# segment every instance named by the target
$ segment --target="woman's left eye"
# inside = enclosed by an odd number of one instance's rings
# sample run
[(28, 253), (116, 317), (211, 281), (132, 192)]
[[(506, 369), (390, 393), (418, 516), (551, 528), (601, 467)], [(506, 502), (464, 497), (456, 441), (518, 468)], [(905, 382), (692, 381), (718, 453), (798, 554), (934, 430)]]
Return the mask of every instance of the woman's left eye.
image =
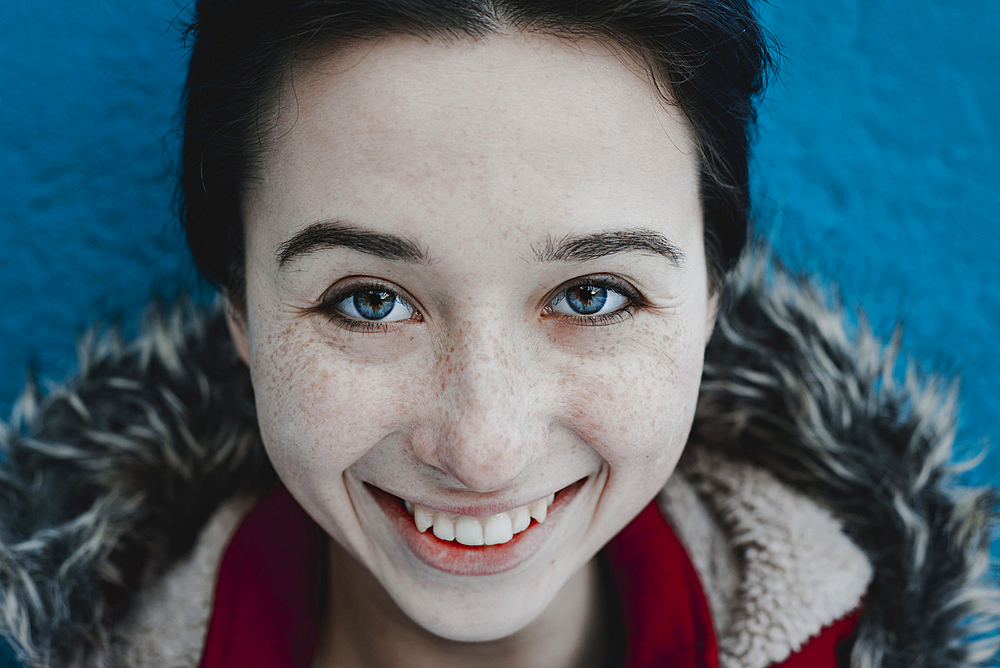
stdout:
[(598, 320), (603, 317), (622, 312), (634, 305), (634, 299), (605, 284), (596, 283), (582, 283), (568, 287), (557, 294), (549, 304), (548, 311), (552, 313), (589, 320)]

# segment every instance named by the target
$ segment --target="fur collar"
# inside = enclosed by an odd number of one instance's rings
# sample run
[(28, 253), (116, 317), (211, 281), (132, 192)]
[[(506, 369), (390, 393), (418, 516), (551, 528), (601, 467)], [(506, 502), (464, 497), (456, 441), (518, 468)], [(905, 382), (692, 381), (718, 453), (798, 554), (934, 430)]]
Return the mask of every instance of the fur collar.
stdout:
[[(902, 386), (894, 378), (899, 348), (898, 336), (884, 348), (862, 322), (853, 333), (840, 307), (831, 308), (821, 291), (758, 253), (728, 279), (724, 311), (708, 349), (701, 397), (689, 448), (755, 464), (830, 510), (869, 559), (875, 572), (851, 657), (854, 667), (982, 666), (995, 655), (997, 642), (982, 632), (996, 630), (1000, 598), (985, 576), (997, 497), (992, 490), (963, 490), (955, 485), (951, 457), (956, 393), (934, 378), (922, 378), (910, 364)], [(115, 333), (89, 336), (81, 345), (78, 376), (43, 398), (30, 382), (0, 436), (5, 461), (0, 470), (0, 627), (30, 666), (78, 665), (86, 655), (108, 649), (110, 628), (129, 609), (140, 586), (189, 553), (201, 529), (225, 499), (258, 494), (275, 480), (256, 431), (249, 376), (232, 349), (220, 310), (205, 315), (187, 303), (165, 315), (161, 306), (152, 307), (141, 337), (124, 344)]]

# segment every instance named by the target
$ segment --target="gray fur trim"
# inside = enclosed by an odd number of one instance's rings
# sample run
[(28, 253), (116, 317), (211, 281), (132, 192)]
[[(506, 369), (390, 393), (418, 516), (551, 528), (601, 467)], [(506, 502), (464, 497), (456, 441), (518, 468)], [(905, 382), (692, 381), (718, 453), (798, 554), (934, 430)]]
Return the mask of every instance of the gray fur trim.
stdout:
[(234, 353), (220, 310), (207, 320), (185, 299), (167, 314), (158, 303), (149, 307), (141, 337), (127, 346), (114, 329), (101, 335), (96, 328), (80, 343), (78, 376), (43, 399), (31, 382), (14, 407), (12, 423), (0, 433), (5, 462), (0, 470), (0, 626), (15, 646), (20, 659), (29, 666), (77, 666), (108, 650), (108, 630), (128, 608), (142, 582), (154, 577), (190, 550), (204, 522), (221, 501), (239, 492), (263, 489), (274, 477), (259, 442), (247, 369)]
[(845, 313), (808, 280), (793, 277), (763, 251), (745, 261), (726, 288), (725, 304), (709, 347), (697, 415), (691, 438), (694, 447), (706, 446), (755, 462), (825, 504), (844, 520), (845, 532), (866, 552), (876, 571), (853, 647), (850, 665), (860, 668), (925, 668), (991, 665), (997, 654), (1000, 602), (995, 584), (987, 580), (990, 533), (996, 524), (997, 493), (991, 489), (963, 489), (957, 486), (951, 451), (955, 436), (956, 388), (935, 377), (922, 377), (913, 362), (906, 364), (905, 380), (900, 386), (894, 377), (900, 346), (898, 331), (886, 347), (873, 336), (862, 315), (852, 336)]
[[(964, 666), (986, 663), (997, 649), (987, 641), (975, 641), (976, 621), (991, 631), (997, 629), (997, 591), (984, 578), (996, 498), (992, 491), (960, 491), (954, 485), (950, 451), (954, 432), (954, 394), (911, 371), (901, 388), (893, 379), (898, 337), (885, 350), (863, 325), (853, 337), (846, 332), (844, 314), (808, 283), (793, 279), (779, 267), (759, 259), (730, 278), (726, 290), (732, 308), (722, 315), (708, 351), (704, 383), (690, 447), (709, 447), (756, 462), (834, 511), (874, 566), (875, 576), (851, 659), (857, 668)], [(0, 468), (0, 630), (12, 639), (28, 666), (75, 666), (106, 652), (110, 629), (128, 611), (136, 592), (188, 553), (201, 528), (220, 502), (237, 494), (259, 492), (275, 480), (258, 438), (248, 373), (233, 351), (220, 308), (206, 316), (184, 303), (167, 315), (152, 307), (143, 335), (124, 345), (114, 333), (88, 337), (81, 346), (79, 375), (43, 399), (31, 383), (15, 408), (10, 426), (0, 428), (0, 443), (7, 460)]]

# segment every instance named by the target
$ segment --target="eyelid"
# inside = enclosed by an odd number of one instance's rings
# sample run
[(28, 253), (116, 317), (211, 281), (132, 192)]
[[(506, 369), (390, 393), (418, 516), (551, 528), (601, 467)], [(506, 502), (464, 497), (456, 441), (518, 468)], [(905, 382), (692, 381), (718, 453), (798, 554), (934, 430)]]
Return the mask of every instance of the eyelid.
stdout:
[(356, 292), (369, 290), (390, 292), (394, 294), (417, 311), (421, 310), (417, 302), (404, 290), (397, 285), (380, 279), (362, 276), (352, 276), (338, 281), (324, 292), (320, 297), (317, 305), (321, 306), (325, 304), (336, 304)]
[(585, 276), (577, 277), (563, 283), (548, 295), (545, 300), (545, 304), (549, 304), (560, 295), (571, 288), (580, 286), (591, 285), (613, 290), (623, 295), (636, 303), (645, 305), (646, 301), (639, 290), (626, 280), (611, 274), (596, 274)]
[[(355, 276), (340, 280), (325, 291), (314, 306), (308, 308), (304, 312), (321, 314), (330, 321), (347, 330), (365, 332), (385, 332), (409, 322), (420, 321), (424, 319), (419, 306), (404, 290), (386, 281), (370, 277)], [(353, 294), (367, 290), (390, 292), (412, 309), (412, 318), (405, 320), (384, 321), (370, 320), (360, 320), (343, 313), (337, 306)]]
[[(351, 331), (374, 332), (385, 332), (409, 322), (422, 321), (423, 317), (419, 304), (399, 287), (386, 281), (370, 277), (357, 276), (343, 279), (326, 290), (315, 305), (304, 310), (304, 312), (319, 313), (340, 326)], [(565, 282), (547, 296), (542, 307), (542, 313), (576, 325), (601, 325), (612, 324), (632, 316), (638, 310), (648, 307), (649, 303), (641, 292), (632, 283), (613, 274), (595, 274), (577, 277)], [(343, 313), (336, 307), (351, 294), (367, 290), (392, 292), (413, 310), (413, 316), (410, 320), (380, 321), (358, 320)], [(597, 286), (619, 293), (629, 301), (626, 305), (611, 313), (590, 316), (584, 315), (573, 316), (553, 313), (551, 309), (553, 302), (571, 288), (588, 285)]]
[[(569, 321), (577, 321), (577, 324), (593, 324), (632, 315), (637, 310), (648, 306), (648, 302), (640, 291), (629, 282), (617, 276), (610, 274), (597, 274), (586, 276), (578, 277), (565, 282), (546, 297), (543, 313)], [(551, 309), (553, 302), (571, 288), (588, 285), (600, 287), (619, 293), (630, 301), (627, 305), (609, 314), (590, 316), (583, 315), (573, 316), (553, 313)]]

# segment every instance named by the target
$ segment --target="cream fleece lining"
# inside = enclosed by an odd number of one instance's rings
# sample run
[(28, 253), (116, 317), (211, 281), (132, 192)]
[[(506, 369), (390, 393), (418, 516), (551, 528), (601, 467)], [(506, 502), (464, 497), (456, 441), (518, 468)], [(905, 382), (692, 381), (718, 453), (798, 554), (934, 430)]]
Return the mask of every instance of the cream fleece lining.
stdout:
[[(690, 448), (660, 497), (661, 506), (685, 544), (702, 581), (716, 622), (722, 668), (762, 668), (783, 660), (821, 630), (857, 607), (872, 578), (872, 568), (864, 553), (843, 534), (839, 521), (810, 499), (778, 481), (770, 472), (745, 463), (735, 462), (702, 448)], [(729, 546), (730, 556), (719, 555), (720, 546)], [(733, 568), (740, 571), (734, 578)]]
[(114, 630), (111, 666), (118, 668), (194, 668), (200, 664), (214, 603), (215, 586), (224, 553), (243, 520), (256, 503), (253, 497), (237, 497), (221, 505), (202, 530), (193, 551), (187, 558), (173, 566), (166, 576), (142, 590), (137, 597), (131, 615)]

